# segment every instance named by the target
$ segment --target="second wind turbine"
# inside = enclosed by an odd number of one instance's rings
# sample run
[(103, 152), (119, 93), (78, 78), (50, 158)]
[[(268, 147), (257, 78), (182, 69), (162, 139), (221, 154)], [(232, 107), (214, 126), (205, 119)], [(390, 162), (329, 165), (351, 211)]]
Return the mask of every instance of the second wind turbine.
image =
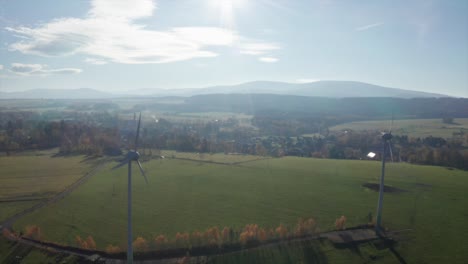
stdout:
[(127, 263), (133, 263), (133, 248), (132, 244), (133, 240), (132, 236), (132, 161), (136, 161), (140, 170), (140, 171), (144, 178), (146, 183), (149, 184), (143, 169), (139, 160), (140, 155), (137, 150), (138, 145), (139, 133), (141, 121), (141, 111), (139, 117), (139, 118), (135, 140), (134, 150), (129, 150), (127, 154), (125, 159), (119, 164), (112, 168), (113, 170), (128, 164), (128, 221), (127, 234), (128, 232), (127, 243)]

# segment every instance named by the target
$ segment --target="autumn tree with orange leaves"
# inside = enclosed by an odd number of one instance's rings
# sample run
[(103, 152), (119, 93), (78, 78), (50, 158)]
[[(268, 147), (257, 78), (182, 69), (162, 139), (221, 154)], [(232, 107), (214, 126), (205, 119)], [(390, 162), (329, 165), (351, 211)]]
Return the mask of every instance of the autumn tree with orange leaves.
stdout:
[(204, 235), (204, 239), (208, 244), (209, 245), (213, 246), (216, 245), (221, 245), (221, 242), (223, 241), (220, 240), (221, 236), (219, 229), (217, 226), (213, 226), (215, 227), (208, 228), (205, 232)]
[(105, 250), (107, 253), (111, 254), (115, 253), (119, 253), (123, 251), (122, 250), (119, 246), (109, 245), (108, 245)]
[(80, 236), (76, 236), (76, 241), (80, 248), (86, 249), (90, 249), (92, 250), (96, 249), (96, 244), (92, 236), (88, 236), (84, 241)]
[(28, 225), (27, 227), (26, 225), (24, 236), (33, 239), (40, 240), (42, 236), (41, 234), (41, 230), (39, 226), (35, 225)]
[(190, 245), (190, 237), (188, 233), (181, 233), (177, 232), (175, 238), (175, 244), (178, 246), (182, 246), (189, 247)]
[(275, 229), (276, 233), (279, 237), (280, 238), (282, 239), (287, 237), (288, 233), (288, 231), (286, 227), (282, 224), (281, 224)]
[(231, 234), (233, 233), (231, 228), (225, 227), (224, 227), (222, 231), (222, 237), (223, 243), (230, 243), (232, 239)]
[(2, 231), (3, 236), (11, 239), (17, 239), (18, 237), (18, 235), (14, 232), (7, 228), (4, 228)]
[(160, 235), (156, 237), (155, 236), (154, 242), (157, 248), (159, 249), (163, 248), (167, 245), (168, 241), (168, 240), (164, 235)]
[(338, 230), (344, 230), (345, 228), (346, 221), (346, 217), (344, 216), (339, 217), (341, 218), (336, 219), (335, 224), (335, 228)]
[(192, 247), (193, 246), (201, 246), (203, 243), (204, 236), (201, 232), (197, 231), (194, 231), (191, 235), (190, 239)]
[(149, 250), (149, 246), (147, 240), (140, 236), (138, 236), (133, 243), (133, 248), (138, 251), (147, 251)]
[(300, 218), (296, 226), (295, 235), (298, 236), (302, 236), (311, 234), (315, 233), (316, 229), (316, 225), (317, 227), (315, 220), (312, 218), (305, 220), (301, 218)]

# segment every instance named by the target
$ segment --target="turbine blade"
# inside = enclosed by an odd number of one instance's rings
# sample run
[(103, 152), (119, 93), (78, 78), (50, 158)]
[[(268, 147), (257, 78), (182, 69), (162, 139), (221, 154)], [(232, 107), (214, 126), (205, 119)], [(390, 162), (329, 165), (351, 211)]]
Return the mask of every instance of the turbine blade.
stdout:
[(130, 159), (126, 159), (122, 161), (117, 165), (115, 166), (110, 170), (114, 170), (123, 166), (127, 164), (128, 164), (129, 160)]
[(392, 149), (391, 142), (392, 141), (388, 142), (388, 145), (391, 159), (392, 163), (394, 162), (393, 158), (393, 154)]
[(392, 110), (392, 117), (391, 126), (389, 132), (391, 134), (393, 128), (394, 120), (394, 114)]
[(135, 144), (135, 151), (137, 151), (138, 145), (139, 133), (140, 129), (141, 117), (141, 112), (140, 112), (138, 124), (136, 133)]
[(148, 181), (145, 173), (143, 169), (139, 160), (137, 160), (138, 165), (141, 173), (143, 176), (145, 180), (146, 184), (148, 184)]

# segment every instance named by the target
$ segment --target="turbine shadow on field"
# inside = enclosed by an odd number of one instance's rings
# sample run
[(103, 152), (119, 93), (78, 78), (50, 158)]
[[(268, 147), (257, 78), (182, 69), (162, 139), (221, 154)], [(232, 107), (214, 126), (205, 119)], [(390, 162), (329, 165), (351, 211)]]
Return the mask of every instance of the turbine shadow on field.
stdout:
[(305, 264), (306, 263), (321, 263), (325, 264), (328, 263), (328, 260), (326, 256), (319, 246), (315, 244), (310, 244), (310, 246), (303, 247), (304, 251)]
[[(372, 241), (368, 241), (358, 242), (349, 240), (350, 242), (332, 244), (334, 248), (340, 250), (348, 250), (354, 254), (358, 255), (360, 259), (366, 263), (371, 261), (375, 261), (381, 258), (385, 258), (392, 255), (397, 259), (399, 263), (403, 264), (407, 263), (403, 257), (395, 248), (397, 241), (392, 239), (384, 238)], [(371, 245), (374, 250), (371, 251), (365, 250), (367, 244), (367, 246)]]
[(405, 264), (407, 263), (405, 260), (395, 248), (395, 246), (397, 242), (393, 240), (385, 239), (381, 240), (380, 240), (374, 243), (375, 247), (379, 250), (383, 250), (388, 249), (395, 257), (401, 264)]
[(27, 256), (33, 249), (33, 247), (31, 246), (18, 246), (17, 244), (13, 243), (11, 243), (8, 251), (10, 252), (7, 257), (3, 260), (5, 264), (6, 263), (19, 263), (22, 261), (16, 256)]

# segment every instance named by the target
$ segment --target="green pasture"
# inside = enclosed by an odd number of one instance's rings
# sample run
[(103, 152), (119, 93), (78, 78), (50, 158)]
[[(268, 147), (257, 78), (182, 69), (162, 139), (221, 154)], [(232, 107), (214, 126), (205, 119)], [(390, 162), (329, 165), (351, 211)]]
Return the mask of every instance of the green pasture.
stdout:
[(364, 263), (395, 264), (400, 263), (393, 253), (387, 248), (380, 249), (374, 243), (364, 243), (345, 248), (335, 248), (331, 242), (327, 241), (316, 241), (307, 241), (287, 243), (279, 245), (275, 245), (270, 247), (259, 248), (242, 252), (234, 253), (211, 257), (205, 262), (211, 264), (236, 264), (240, 263), (244, 264), (267, 263), (273, 264), (294, 263), (305, 263), (324, 264), (329, 263), (333, 264)]
[[(225, 121), (231, 118), (236, 119), (239, 123), (239, 125), (250, 126), (252, 117), (253, 116), (240, 113), (226, 112), (208, 112), (186, 113), (171, 113), (163, 112), (165, 113), (157, 112), (149, 112), (150, 115), (158, 119), (162, 118), (172, 122), (212, 122), (216, 120), (221, 121)], [(154, 119), (150, 120), (153, 121)]]
[(54, 252), (54, 253), (39, 249), (35, 248), (31, 246), (12, 242), (1, 236), (0, 237), (0, 263), (17, 263), (26, 264), (49, 263), (86, 263), (83, 258), (67, 255), (68, 254)]
[[(461, 131), (468, 134), (468, 118), (455, 118), (453, 124), (446, 124), (442, 122), (442, 119), (418, 119), (398, 120), (394, 120), (392, 131), (393, 134), (398, 135), (406, 135), (412, 137), (426, 137), (431, 136), (447, 138), (453, 137), (453, 133), (458, 133)], [(363, 131), (368, 130), (388, 131), (391, 126), (391, 120), (380, 120), (378, 121), (368, 121), (352, 122), (338, 125), (330, 128), (330, 130), (336, 131), (347, 130)]]
[[(145, 185), (143, 178), (134, 166), (133, 189), (134, 235), (152, 239), (155, 235), (164, 234), (172, 238), (176, 232), (191, 232), (205, 229), (212, 226), (241, 228), (247, 224), (254, 223), (264, 227), (275, 227), (282, 223), (290, 227), (294, 226), (301, 217), (315, 217), (321, 231), (333, 230), (335, 219), (343, 215), (347, 217), (347, 227), (367, 223), (369, 213), (374, 214), (377, 201), (377, 193), (361, 186), (367, 182), (377, 182), (380, 172), (380, 163), (372, 161), (329, 160), (291, 157), (268, 159), (246, 162), (236, 165), (226, 165), (174, 159), (159, 159), (143, 163), (149, 177), (149, 185)], [(412, 165), (401, 163), (390, 163), (387, 167), (386, 184), (405, 191), (386, 194), (383, 221), (384, 225), (392, 230), (411, 229), (404, 234), (409, 238), (398, 244), (396, 249), (408, 263), (459, 263), (468, 258), (468, 236), (467, 214), (468, 202), (465, 193), (468, 187), (468, 172), (437, 167)], [(127, 173), (125, 167), (114, 171), (109, 169), (115, 164), (109, 164), (78, 189), (59, 202), (42, 209), (19, 220), (13, 227), (21, 231), (26, 225), (35, 224), (41, 227), (44, 239), (75, 246), (75, 237), (93, 235), (99, 249), (104, 249), (109, 243), (125, 248), (127, 212)], [(244, 259), (246, 263), (269, 254), (273, 256), (279, 254), (274, 248), (231, 255), (235, 259)], [(326, 252), (328, 259), (341, 258), (345, 251), (327, 250), (326, 246), (320, 245)], [(362, 246), (362, 250), (378, 254), (377, 250), (366, 244)], [(378, 263), (388, 263), (389, 258), (384, 257)], [(296, 256), (302, 259), (300, 249), (286, 249), (297, 250)], [(224, 263), (223, 256), (213, 262)]]
[(33, 206), (40, 201), (38, 200), (35, 200), (31, 201), (11, 202), (1, 202), (0, 205), (0, 221), (2, 221), (8, 218), (9, 217), (14, 215), (24, 210)]
[(253, 155), (233, 154), (215, 153), (202, 153), (184, 152), (180, 152), (172, 150), (163, 150), (160, 154), (166, 158), (185, 159), (195, 160), (203, 162), (212, 162), (230, 164), (234, 164), (247, 162), (259, 160), (268, 158), (264, 157)]
[(5, 200), (12, 201), (17, 200), (38, 199), (47, 198), (54, 194), (59, 192), (83, 176), (91, 168), (91, 164), (85, 160), (83, 156), (63, 157), (54, 157), (51, 155), (22, 155), (20, 156), (8, 156), (0, 157), (0, 200)]
[(93, 165), (82, 156), (64, 157), (54, 157), (55, 151), (47, 150), (49, 151), (31, 151), (22, 153), (21, 156), (0, 156), (0, 221), (4, 220), (46, 199), (63, 190), (84, 175)]

